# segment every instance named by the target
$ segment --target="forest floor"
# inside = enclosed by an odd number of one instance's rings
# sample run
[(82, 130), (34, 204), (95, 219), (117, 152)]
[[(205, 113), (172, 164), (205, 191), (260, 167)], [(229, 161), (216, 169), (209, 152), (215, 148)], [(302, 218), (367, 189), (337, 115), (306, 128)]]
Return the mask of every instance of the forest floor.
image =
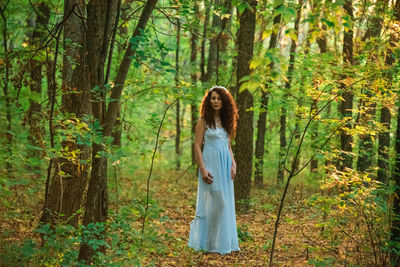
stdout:
[[(197, 183), (197, 178), (193, 172), (156, 170), (153, 175), (150, 182), (150, 197), (160, 208), (160, 214), (159, 218), (148, 218), (147, 223), (156, 227), (157, 236), (164, 236), (160, 242), (164, 248), (162, 252), (147, 252), (141, 261), (143, 265), (168, 266), (268, 266), (276, 215), (282, 191), (273, 185), (266, 183), (263, 189), (252, 188), (252, 195), (249, 212), (245, 214), (236, 214), (238, 231), (241, 250), (224, 256), (213, 253), (199, 252), (187, 247), (189, 232), (189, 225), (195, 214)], [(309, 266), (316, 265), (315, 261), (330, 257), (330, 253), (335, 253), (334, 257), (340, 257), (341, 252), (324, 250), (324, 241), (317, 241), (321, 231), (317, 226), (318, 222), (317, 215), (307, 206), (306, 201), (312, 194), (317, 192), (317, 186), (307, 186), (298, 179), (289, 188), (279, 227), (274, 257), (274, 266)], [(39, 218), (41, 208), (37, 201), (27, 202), (26, 199), (21, 201), (28, 206), (14, 207), (15, 214), (24, 214), (26, 215), (6, 218), (0, 216), (1, 239), (9, 241), (13, 240), (17, 242), (29, 238), (37, 238), (33, 232)], [(129, 203), (135, 195), (129, 192), (129, 188), (135, 188), (135, 192), (141, 192), (141, 199), (145, 199), (146, 185), (146, 174), (144, 170), (135, 173), (135, 181), (130, 177), (122, 177), (119, 183), (121, 188), (119, 204)], [(139, 232), (141, 225), (139, 220), (131, 225)], [(110, 209), (115, 209), (115, 203), (111, 203)], [(5, 208), (1, 207), (0, 211), (4, 214)], [(29, 208), (30, 212), (21, 212)], [(13, 207), (7, 207), (8, 211)], [(110, 188), (110, 193), (114, 189)], [(161, 216), (164, 220), (159, 220)]]
[[(263, 189), (252, 188), (252, 195), (249, 213), (236, 215), (240, 242), (240, 251), (225, 255), (221, 255), (214, 253), (197, 252), (187, 246), (191, 220), (194, 218), (197, 186), (197, 179), (192, 173), (180, 174), (184, 171), (172, 172), (167, 175), (156, 175), (151, 182), (152, 188), (157, 188), (152, 197), (157, 200), (164, 209), (161, 216), (166, 216), (170, 219), (160, 225), (160, 232), (169, 233), (172, 237), (166, 244), (169, 250), (161, 255), (154, 255), (157, 259), (151, 259), (159, 266), (268, 266), (277, 210), (282, 191), (271, 185), (265, 184)], [(309, 259), (320, 259), (324, 258), (318, 247), (323, 244), (317, 244), (314, 240), (319, 234), (316, 227), (317, 221), (313, 219), (310, 209), (305, 207), (305, 201), (317, 188), (306, 187), (303, 183), (294, 183), (289, 189), (279, 227), (274, 256), (274, 266), (310, 266)]]

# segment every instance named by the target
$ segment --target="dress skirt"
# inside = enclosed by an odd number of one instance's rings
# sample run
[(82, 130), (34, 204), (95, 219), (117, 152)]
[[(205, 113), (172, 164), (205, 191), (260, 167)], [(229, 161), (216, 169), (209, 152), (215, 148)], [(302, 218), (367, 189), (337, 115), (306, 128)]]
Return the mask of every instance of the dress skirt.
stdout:
[[(221, 128), (207, 128), (205, 135), (205, 140), (202, 154), (205, 167), (213, 176), (213, 184), (208, 184), (204, 182), (199, 171), (198, 178), (198, 186), (196, 208), (196, 215), (194, 219), (190, 224), (190, 231), (188, 245), (196, 250), (202, 250), (224, 254), (240, 250), (238, 240), (235, 211), (234, 192), (233, 181), (231, 178), (231, 169), (232, 161), (228, 141), (225, 131)], [(222, 130), (225, 134), (217, 133)]]

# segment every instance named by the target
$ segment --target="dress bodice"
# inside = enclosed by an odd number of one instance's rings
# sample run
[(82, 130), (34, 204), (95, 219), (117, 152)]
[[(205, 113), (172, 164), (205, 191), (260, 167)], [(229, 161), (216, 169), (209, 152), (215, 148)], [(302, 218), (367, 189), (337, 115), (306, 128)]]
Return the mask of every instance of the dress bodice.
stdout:
[(228, 144), (229, 139), (227, 134), (224, 128), (220, 127), (218, 127), (212, 128), (207, 126), (204, 135), (204, 146), (214, 145), (223, 145)]

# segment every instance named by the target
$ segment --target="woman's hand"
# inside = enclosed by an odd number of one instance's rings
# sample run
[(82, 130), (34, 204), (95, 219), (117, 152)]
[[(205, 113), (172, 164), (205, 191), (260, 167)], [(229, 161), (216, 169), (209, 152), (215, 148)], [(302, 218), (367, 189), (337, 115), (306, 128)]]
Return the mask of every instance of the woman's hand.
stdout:
[(236, 175), (236, 163), (232, 163), (231, 170), (231, 179), (234, 179)]
[(204, 169), (205, 170), (201, 170), (202, 176), (203, 181), (207, 183), (207, 184), (211, 184), (213, 181), (213, 177), (212, 175), (208, 170)]

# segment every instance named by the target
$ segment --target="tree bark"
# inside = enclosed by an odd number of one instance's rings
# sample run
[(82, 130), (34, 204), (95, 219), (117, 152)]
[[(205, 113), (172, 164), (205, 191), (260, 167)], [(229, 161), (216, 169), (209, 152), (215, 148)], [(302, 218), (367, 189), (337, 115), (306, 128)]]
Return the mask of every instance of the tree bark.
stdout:
[[(284, 178), (284, 167), (285, 153), (287, 148), (286, 129), (286, 118), (287, 112), (286, 107), (284, 102), (281, 109), (280, 124), (280, 144), (279, 159), (278, 168), (277, 183), (279, 186), (283, 184)], [(287, 80), (285, 83), (285, 88), (284, 101), (290, 96), (288, 94), (290, 89), (293, 73), (295, 61), (296, 44), (296, 40), (292, 39), (291, 42), (289, 64), (287, 75)], [(301, 14), (302, 0), (299, 0), (297, 14), (294, 29), (298, 38), (299, 23)]]
[[(394, 183), (395, 192), (393, 192), (393, 215), (391, 226), (390, 238), (393, 247), (391, 251), (391, 266), (400, 266), (400, 257), (398, 251), (398, 245), (400, 242), (400, 198), (397, 196), (400, 196), (400, 109), (398, 113), (396, 134), (395, 145), (395, 154), (396, 152), (395, 164), (392, 178)], [(390, 49), (388, 49), (388, 54), (386, 60), (386, 64), (389, 66), (394, 66), (395, 60), (394, 53), (398, 54), (399, 50), (397, 45), (399, 41), (398, 30), (396, 33), (394, 29), (397, 29), (397, 26), (393, 26), (400, 23), (400, 0), (397, 0), (394, 4), (394, 18), (392, 31), (390, 37)], [(390, 123), (390, 119), (388, 120), (388, 130)], [(393, 78), (390, 74), (390, 80)], [(388, 111), (389, 116), (391, 111)], [(392, 51), (396, 49), (398, 51)], [(390, 148), (388, 146), (386, 149)]]
[[(106, 111), (104, 95), (94, 96), (93, 100), (93, 111), (94, 117), (102, 123), (103, 128), (102, 133), (104, 137), (111, 136), (112, 130), (115, 124), (118, 109), (120, 105), (120, 99), (130, 65), (132, 61), (139, 43), (141, 34), (144, 30), (152, 12), (158, 0), (149, 0), (146, 3), (134, 32), (131, 38), (136, 40), (135, 45), (131, 45), (127, 47), (122, 61), (119, 67), (111, 94), (111, 100)], [(113, 22), (110, 18), (114, 18), (113, 13), (115, 2), (111, 5), (108, 1), (104, 0), (100, 3), (93, 1), (88, 3), (88, 21), (93, 21), (88, 29), (88, 48), (89, 56), (93, 57), (89, 63), (89, 68), (93, 77), (91, 75), (91, 88), (97, 87), (104, 88), (104, 64), (107, 53), (109, 33)], [(87, 225), (91, 223), (105, 222), (108, 215), (107, 169), (107, 161), (105, 157), (98, 155), (104, 151), (104, 147), (100, 144), (93, 144), (91, 180), (89, 184), (87, 198), (85, 214), (83, 224)], [(92, 248), (87, 244), (85, 238), (79, 252), (79, 259), (89, 263), (94, 252)], [(104, 247), (100, 249), (104, 252)], [(102, 93), (99, 90), (98, 94)], [(102, 235), (105, 233), (98, 233)]]
[[(197, 26), (192, 26), (191, 33), (190, 43), (191, 49), (190, 63), (191, 67), (191, 78), (193, 91), (196, 91), (197, 76), (196, 72), (196, 68), (197, 64), (196, 65), (197, 53), (197, 37), (198, 31)], [(191, 105), (191, 134), (192, 140), (191, 145), (192, 165), (195, 165), (196, 163), (194, 147), (195, 130), (197, 121), (198, 119), (198, 108), (196, 103), (197, 101), (196, 100), (192, 100)], [(197, 17), (199, 12), (198, 11), (198, 6), (195, 2), (194, 5), (194, 15), (196, 19)]]
[(6, 162), (6, 166), (8, 177), (12, 177), (12, 166), (11, 162), (12, 156), (12, 146), (13, 142), (12, 127), (12, 121), (11, 106), (9, 93), (8, 89), (8, 85), (10, 80), (10, 70), (11, 64), (9, 56), (8, 43), (7, 45), (8, 39), (8, 35), (7, 31), (8, 31), (7, 19), (5, 15), (5, 10), (6, 6), (0, 8), (2, 20), (3, 20), (3, 32), (2, 30), (3, 44), (4, 52), (5, 56), (4, 60), (5, 66), (5, 74), (3, 90), (5, 101), (6, 109), (7, 129), (6, 133), (7, 145), (7, 154), (8, 154)]
[[(180, 102), (179, 98), (178, 98), (176, 106), (176, 135), (175, 142), (176, 164), (176, 170), (180, 170), (181, 164), (181, 159), (180, 161), (181, 154), (180, 139), (181, 135), (180, 116)], [(178, 17), (177, 22), (177, 31), (176, 40), (177, 42), (175, 54), (175, 85), (177, 90), (179, 90), (179, 60), (180, 38), (180, 20)]]
[[(89, 169), (90, 153), (90, 147), (83, 145), (77, 145), (76, 140), (70, 139), (62, 142), (62, 150), (65, 156), (54, 159), (54, 174), (51, 180), (43, 210), (41, 222), (46, 223), (54, 224), (60, 219), (67, 219), (68, 223), (76, 227), (78, 223), (78, 216), (76, 212), (81, 206), (84, 191), (86, 187)], [(85, 12), (85, 1), (81, 0), (67, 1), (64, 7), (64, 16), (66, 19), (64, 25), (64, 49), (63, 68), (62, 72), (63, 78), (62, 91), (63, 89), (61, 111), (65, 114), (72, 114), (68, 119), (74, 121), (82, 119), (83, 115), (91, 113), (90, 106), (90, 91), (87, 85), (87, 74), (85, 50), (86, 46), (85, 39), (85, 26), (77, 14), (80, 12)], [(74, 159), (68, 159), (70, 151), (80, 151)]]
[[(211, 25), (211, 30), (212, 30), (210, 38), (208, 59), (207, 64), (207, 72), (205, 73), (203, 82), (208, 82), (216, 71), (217, 59), (217, 31), (220, 29), (221, 21), (220, 17), (216, 14), (213, 14)], [(220, 0), (214, 0), (214, 5), (218, 5), (220, 4)]]
[[(377, 179), (382, 182), (388, 183), (389, 179), (389, 159), (390, 141), (390, 137), (391, 115), (389, 107), (383, 105), (380, 110), (380, 123), (384, 126), (385, 130), (379, 133), (378, 138), (378, 163)], [(389, 39), (390, 47), (388, 50), (385, 60), (385, 66), (392, 66), (395, 62), (395, 57), (393, 51), (392, 51), (396, 46), (399, 40), (397, 33), (392, 32)], [(394, 12), (394, 16), (396, 23), (400, 23), (400, 1), (398, 0), (393, 5)], [(390, 72), (387, 76), (388, 83), (391, 88), (392, 76)], [(392, 31), (396, 31), (393, 28)]]
[[(115, 21), (115, 15), (117, 11), (117, 1), (111, 3), (106, 0), (98, 1), (92, 0), (87, 5), (87, 32), (86, 36), (87, 40), (87, 60), (89, 75), (89, 87), (92, 92), (91, 102), (94, 119), (102, 125), (105, 118), (106, 96), (104, 70), (105, 72), (105, 64), (108, 52), (111, 34)], [(95, 142), (92, 146), (92, 162), (91, 177), (89, 183), (83, 224), (86, 226), (90, 223), (105, 222), (108, 215), (108, 196), (107, 173), (107, 158), (101, 154), (104, 150), (104, 144)], [(80, 248), (79, 255), (79, 260), (83, 260), (89, 264), (94, 250), (87, 243), (89, 236), (83, 235), (83, 241)], [(93, 233), (98, 239), (104, 238), (105, 230), (104, 231)], [(105, 253), (105, 248), (101, 246), (100, 250)], [(108, 136), (112, 135), (110, 131)]]
[[(266, 85), (266, 89), (261, 91), (261, 97), (260, 110), (259, 117), (257, 123), (257, 135), (255, 149), (255, 183), (257, 187), (262, 187), (263, 183), (263, 170), (265, 142), (266, 124), (267, 108), (269, 96), (268, 93), (268, 85)], [(277, 45), (277, 32), (273, 31), (270, 38), (269, 49), (274, 49)], [(281, 14), (279, 14), (274, 17), (273, 22), (273, 28), (277, 27), (280, 23)], [(269, 66), (269, 70), (272, 71), (274, 67), (274, 62), (272, 61)], [(279, 5), (275, 8), (278, 8), (282, 5)]]
[[(238, 211), (248, 212), (249, 208), (249, 204), (251, 184), (253, 149), (253, 95), (247, 90), (239, 92), (237, 99), (239, 117), (236, 140), (236, 152), (237, 174), (235, 181), (235, 190), (236, 207)], [(253, 56), (253, 52), (255, 28), (256, 12), (257, 0), (245, 0), (249, 5), (240, 16), (239, 20), (240, 25), (237, 33), (238, 55), (237, 78), (237, 91), (243, 83), (239, 81), (245, 76), (250, 74), (249, 63)]]
[[(319, 125), (317, 120), (312, 123), (310, 127), (311, 137), (311, 148), (313, 153), (315, 153), (318, 148), (318, 135)], [(328, 51), (326, 34), (325, 33), (327, 29), (326, 24), (321, 24), (321, 28), (324, 33), (324, 34), (316, 39), (320, 52), (322, 56)], [(317, 172), (318, 170), (318, 160), (315, 156), (311, 159), (310, 166), (310, 171), (313, 172)], [(314, 114), (318, 109), (318, 99), (314, 98), (312, 99), (311, 114)], [(316, 3), (317, 7), (318, 11), (322, 5), (322, 3)], [(325, 10), (322, 11), (322, 15), (325, 16), (326, 14)]]
[[(370, 169), (372, 165), (373, 159), (375, 157), (373, 149), (374, 145), (374, 141), (372, 136), (369, 131), (373, 130), (373, 123), (372, 123), (375, 119), (376, 107), (376, 103), (371, 100), (374, 95), (373, 89), (366, 85), (365, 91), (365, 97), (361, 98), (360, 111), (360, 122), (366, 128), (367, 132), (363, 134), (360, 134), (359, 151), (357, 161), (357, 170), (363, 172), (367, 172), (371, 173)], [(370, 25), (362, 39), (363, 42), (367, 42), (372, 37), (379, 38), (381, 32), (383, 21), (383, 17), (381, 17), (387, 3), (383, 1), (377, 1), (375, 4), (375, 9), (376, 15), (371, 18), (371, 22), (368, 24)], [(369, 60), (372, 64), (376, 59), (376, 55), (373, 48)]]
[[(45, 135), (43, 122), (41, 119), (41, 105), (38, 101), (30, 99), (30, 105), (26, 115), (26, 120), (29, 126), (29, 131), (28, 140), (32, 148), (28, 150), (28, 157), (31, 158), (42, 159), (45, 155), (43, 139), (42, 139)], [(29, 21), (34, 22), (31, 26), (33, 30), (31, 36), (28, 36), (29, 46), (36, 48), (40, 46), (40, 42), (45, 36), (45, 25), (47, 25), (50, 15), (50, 9), (47, 3), (41, 1), (37, 6), (37, 13), (35, 19)], [(45, 60), (32, 57), (29, 63), (29, 75), (31, 79), (29, 86), (30, 87), (30, 91), (37, 95), (41, 95), (42, 91), (42, 66), (45, 65)], [(36, 164), (28, 166), (38, 175), (40, 175), (40, 164)], [(39, 53), (43, 53), (41, 50)]]
[[(352, 151), (352, 143), (353, 139), (351, 135), (346, 132), (346, 129), (352, 129), (352, 119), (353, 97), (352, 88), (348, 88), (348, 87), (343, 80), (340, 85), (342, 92), (342, 96), (343, 100), (340, 102), (340, 106), (339, 110), (342, 118), (348, 120), (344, 127), (340, 132), (341, 148), (341, 158), (339, 161), (338, 170), (342, 171), (346, 168), (352, 168), (353, 158), (349, 153), (353, 152)], [(349, 31), (344, 31), (343, 44), (343, 57), (344, 65), (351, 68), (354, 63), (353, 54), (353, 28), (352, 24), (348, 30)], [(345, 0), (343, 7), (346, 13), (351, 19), (352, 23), (354, 21), (353, 16), (353, 9), (351, 0)], [(348, 76), (344, 75), (342, 78), (344, 81)]]

